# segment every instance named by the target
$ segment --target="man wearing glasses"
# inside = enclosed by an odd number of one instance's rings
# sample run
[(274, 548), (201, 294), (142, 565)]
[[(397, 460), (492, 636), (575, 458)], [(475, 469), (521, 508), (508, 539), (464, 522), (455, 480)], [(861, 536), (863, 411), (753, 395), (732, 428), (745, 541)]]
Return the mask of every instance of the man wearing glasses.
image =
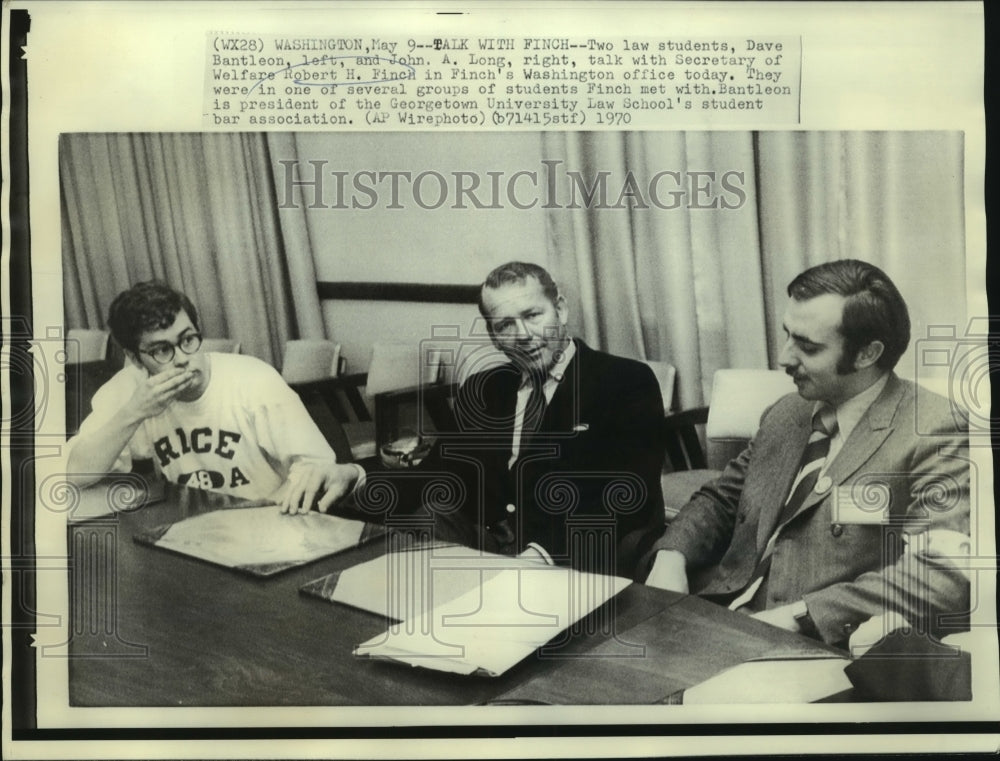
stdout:
[(186, 486), (214, 490), (249, 499), (274, 499), (286, 513), (307, 512), (317, 497), (319, 509), (325, 510), (350, 490), (363, 471), (356, 465), (338, 464), (333, 452), (296, 395), (273, 368), (256, 358), (241, 355), (202, 353), (196, 308), (185, 295), (157, 282), (144, 282), (118, 295), (109, 309), (108, 328), (128, 359), (126, 366), (94, 394), (91, 413), (69, 444), (67, 471), (80, 486), (95, 481), (107, 473), (129, 471), (134, 459), (150, 459), (166, 478)]

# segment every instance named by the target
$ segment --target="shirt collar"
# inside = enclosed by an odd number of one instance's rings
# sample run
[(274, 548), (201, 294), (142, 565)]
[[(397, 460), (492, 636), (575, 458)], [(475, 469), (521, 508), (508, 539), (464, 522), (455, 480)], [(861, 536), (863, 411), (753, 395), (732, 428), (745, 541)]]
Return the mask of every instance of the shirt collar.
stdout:
[[(835, 408), (838, 429), (837, 435), (845, 441), (869, 408), (882, 392), (890, 375), (886, 373), (870, 386), (853, 397), (843, 402)], [(814, 413), (824, 404), (820, 402), (814, 406)]]

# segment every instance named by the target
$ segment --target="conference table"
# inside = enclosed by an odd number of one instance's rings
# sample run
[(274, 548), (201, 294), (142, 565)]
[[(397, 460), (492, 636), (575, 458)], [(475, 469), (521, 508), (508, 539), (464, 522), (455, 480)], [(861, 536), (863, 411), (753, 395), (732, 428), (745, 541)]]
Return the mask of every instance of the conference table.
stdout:
[(300, 593), (304, 584), (379, 556), (388, 550), (385, 537), (263, 579), (137, 542), (135, 538), (164, 525), (209, 511), (241, 508), (241, 501), (224, 495), (166, 484), (160, 499), (115, 510), (106, 515), (69, 521), (68, 530), (71, 638), (69, 665), (69, 697), (73, 706), (279, 706), (550, 704), (650, 704), (675, 701), (681, 692), (726, 669), (752, 659), (825, 658), (839, 651), (694, 597), (632, 584), (578, 623), (555, 646), (533, 654), (499, 677), (466, 676), (353, 656), (353, 647), (385, 631), (390, 621), (381, 616)]

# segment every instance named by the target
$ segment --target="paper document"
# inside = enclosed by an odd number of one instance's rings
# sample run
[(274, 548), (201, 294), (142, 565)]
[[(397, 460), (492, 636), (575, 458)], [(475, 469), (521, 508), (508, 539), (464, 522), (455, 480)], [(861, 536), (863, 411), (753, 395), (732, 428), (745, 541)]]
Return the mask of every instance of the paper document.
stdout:
[(303, 591), (339, 603), (401, 621), (413, 618), (478, 587), (505, 569), (538, 567), (537, 561), (484, 553), (459, 545), (450, 544), (421, 547), (388, 553), (304, 586)]
[(579, 572), (566, 568), (533, 564), (528, 567), (507, 568), (490, 575), (482, 584), (450, 600), (442, 600), (429, 609), (390, 627), (388, 631), (358, 645), (355, 655), (396, 660), (411, 665), (464, 674), (500, 675), (564, 630), (611, 598), (631, 583), (628, 579)]
[(356, 546), (368, 538), (364, 522), (314, 512), (298, 515), (283, 514), (276, 505), (261, 507), (220, 510), (194, 516), (162, 528), (153, 534), (135, 537), (139, 541), (211, 562), (261, 575), (266, 575)]
[(776, 703), (797, 704), (813, 702), (851, 688), (851, 683), (843, 670), (851, 660), (831, 654), (831, 657), (793, 657), (785, 659), (749, 661), (724, 671), (686, 690), (683, 695), (683, 704), (745, 704)]

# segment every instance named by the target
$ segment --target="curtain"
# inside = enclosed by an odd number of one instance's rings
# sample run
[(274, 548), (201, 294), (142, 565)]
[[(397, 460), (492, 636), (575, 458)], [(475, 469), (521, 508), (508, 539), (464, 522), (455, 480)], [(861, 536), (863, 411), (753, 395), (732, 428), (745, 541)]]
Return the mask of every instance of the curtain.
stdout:
[[(618, 355), (671, 362), (678, 369), (676, 402), (682, 409), (707, 403), (715, 370), (729, 367), (775, 368), (784, 336), (781, 324), (788, 281), (811, 265), (840, 258), (861, 258), (883, 268), (900, 288), (911, 309), (915, 337), (932, 321), (964, 325), (964, 226), (961, 134), (848, 132), (752, 133), (707, 132), (609, 133), (545, 133), (544, 156), (580, 173), (589, 188), (603, 171), (608, 178), (609, 202), (550, 204), (547, 220), (551, 266), (576, 313), (571, 327), (589, 343)], [(686, 179), (679, 188), (687, 191), (674, 208), (659, 208), (647, 198), (627, 199), (623, 208), (610, 208), (630, 173), (637, 180), (632, 187), (646, 193), (650, 180), (665, 170)], [(668, 206), (669, 182), (659, 182), (661, 204)], [(899, 372), (912, 375), (912, 362), (905, 357)]]
[[(726, 367), (775, 367), (783, 337), (781, 322), (788, 280), (813, 263), (854, 256), (883, 267), (900, 288), (910, 307), (915, 340), (934, 325), (952, 325), (961, 336), (965, 322), (963, 135), (952, 132), (620, 132), (586, 133), (544, 132), (540, 158), (549, 163), (560, 198), (545, 205), (546, 259), (569, 300), (572, 331), (592, 345), (620, 355), (671, 362), (678, 370), (676, 405), (686, 408), (707, 403), (715, 370)], [(217, 134), (63, 135), (60, 143), (66, 326), (102, 328), (111, 299), (136, 281), (157, 277), (188, 293), (198, 307), (205, 336), (239, 339), (244, 351), (277, 365), (287, 338), (324, 338), (325, 326), (316, 290), (315, 256), (330, 249), (296, 187), (297, 202), (281, 209), (285, 178), (274, 170), (276, 158), (297, 159), (302, 152), (295, 133)], [(900, 374), (915, 375), (913, 350), (900, 362)], [(661, 206), (652, 203), (648, 187), (657, 175)], [(607, 198), (585, 198), (604, 178)], [(330, 153), (343, 150), (340, 136), (330, 134)]]
[[(314, 248), (306, 216), (307, 203), (303, 200), (301, 187), (296, 186), (293, 192), (292, 203), (285, 203), (284, 172), (272, 163), (272, 175), (276, 197), (283, 200), (276, 203), (281, 233), (286, 244), (285, 249), (291, 281), (299, 286), (294, 289), (294, 308), (299, 330), (299, 337), (309, 339), (325, 339), (326, 335), (320, 301), (316, 287), (317, 278), (314, 260)], [(299, 151), (295, 133), (273, 132), (266, 135), (273, 161), (277, 156), (292, 161), (298, 157)]]
[[(786, 297), (785, 286), (799, 272), (815, 264), (841, 258), (860, 258), (884, 269), (900, 290), (910, 309), (913, 341), (927, 335), (928, 326), (944, 324), (955, 327), (958, 335), (962, 335), (966, 319), (963, 146), (961, 132), (800, 132), (796, 133), (760, 133), (758, 143), (761, 238), (771, 324), (778, 328), (769, 335), (769, 356), (775, 365), (781, 336), (780, 317)], [(913, 378), (930, 368), (918, 368), (912, 347), (896, 368), (901, 375)]]
[[(625, 209), (599, 208), (600, 204), (563, 204), (549, 211), (550, 249), (553, 268), (565, 283), (570, 305), (578, 304), (581, 315), (576, 327), (585, 340), (614, 354), (671, 362), (678, 370), (677, 403), (683, 408), (704, 404), (715, 368), (767, 365), (767, 354), (761, 256), (756, 209), (751, 202), (740, 204), (738, 195), (722, 193), (721, 178), (728, 171), (741, 171), (744, 177), (730, 177), (732, 185), (754, 192), (753, 145), (750, 133), (660, 133), (546, 134), (546, 155), (578, 168), (590, 184), (603, 171), (608, 172), (609, 204), (630, 173), (644, 198)], [(702, 172), (697, 182), (706, 192), (690, 193), (686, 172)], [(721, 209), (722, 200), (737, 208)], [(652, 201), (653, 192), (662, 207)]]
[[(267, 143), (264, 134), (78, 134), (61, 136), (60, 149), (63, 225), (64, 295), (67, 327), (103, 327), (112, 298), (138, 281), (160, 279), (188, 295), (199, 311), (200, 327), (205, 337), (227, 337), (241, 341), (242, 351), (276, 365), (286, 340), (298, 333), (292, 285), (277, 211)], [(306, 289), (315, 293), (314, 278)]]

